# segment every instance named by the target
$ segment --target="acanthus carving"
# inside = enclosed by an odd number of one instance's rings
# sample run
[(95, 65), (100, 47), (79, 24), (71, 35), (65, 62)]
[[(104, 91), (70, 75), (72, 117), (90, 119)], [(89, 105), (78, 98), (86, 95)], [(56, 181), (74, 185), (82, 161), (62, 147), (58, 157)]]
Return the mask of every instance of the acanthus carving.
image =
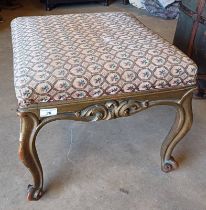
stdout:
[(131, 100), (112, 100), (108, 101), (103, 104), (95, 104), (87, 107), (79, 111), (75, 112), (69, 112), (61, 113), (57, 115), (44, 118), (41, 119), (39, 124), (37, 127), (37, 132), (45, 125), (50, 122), (57, 120), (67, 120), (84, 121), (88, 121), (86, 122), (93, 121), (106, 120), (115, 119), (121, 117), (131, 116), (132, 115), (143, 110), (147, 109), (149, 106), (149, 101), (140, 101), (129, 99)]
[(107, 102), (103, 105), (94, 105), (90, 106), (79, 112), (79, 118), (83, 119), (87, 121), (93, 121), (106, 120), (115, 119), (116, 118), (129, 116), (134, 114), (147, 108), (148, 108), (150, 102), (146, 101), (126, 100), (122, 100), (118, 101), (116, 100), (112, 100)]

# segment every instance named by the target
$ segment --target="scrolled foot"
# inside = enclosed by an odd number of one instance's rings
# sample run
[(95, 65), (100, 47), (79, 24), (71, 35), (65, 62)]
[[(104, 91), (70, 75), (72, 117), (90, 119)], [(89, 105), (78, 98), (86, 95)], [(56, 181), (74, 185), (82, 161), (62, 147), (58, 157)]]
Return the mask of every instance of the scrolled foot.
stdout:
[(162, 171), (166, 173), (170, 172), (174, 170), (178, 167), (178, 163), (175, 161), (173, 157), (172, 156), (169, 160), (165, 160), (162, 164)]
[(43, 190), (38, 188), (36, 188), (32, 185), (28, 185), (28, 191), (27, 189), (28, 194), (27, 195), (27, 199), (30, 201), (36, 201), (40, 199), (43, 194)]

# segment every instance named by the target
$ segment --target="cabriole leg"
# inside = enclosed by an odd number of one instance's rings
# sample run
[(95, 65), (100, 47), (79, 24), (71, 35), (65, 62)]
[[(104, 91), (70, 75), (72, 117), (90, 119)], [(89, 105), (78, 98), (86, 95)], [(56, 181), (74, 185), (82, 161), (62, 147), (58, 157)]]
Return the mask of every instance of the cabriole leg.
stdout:
[(18, 115), (20, 116), (20, 122), (21, 126), (20, 133), (19, 158), (23, 163), (30, 171), (33, 177), (33, 180), (34, 184), (28, 186), (28, 190), (27, 199), (30, 200), (37, 200), (42, 196), (43, 190), (43, 173), (40, 161), (39, 160), (35, 145), (36, 133), (36, 129), (38, 125), (38, 120), (36, 116), (34, 114), (30, 113), (20, 113), (19, 111)]
[(192, 125), (193, 118), (192, 107), (192, 98), (193, 92), (189, 92), (187, 95), (182, 98), (177, 105), (176, 118), (174, 123), (169, 133), (163, 143), (161, 149), (161, 165), (162, 171), (167, 172), (169, 172), (177, 168), (178, 164), (177, 163), (171, 155), (173, 150), (176, 145), (185, 135), (190, 129)]

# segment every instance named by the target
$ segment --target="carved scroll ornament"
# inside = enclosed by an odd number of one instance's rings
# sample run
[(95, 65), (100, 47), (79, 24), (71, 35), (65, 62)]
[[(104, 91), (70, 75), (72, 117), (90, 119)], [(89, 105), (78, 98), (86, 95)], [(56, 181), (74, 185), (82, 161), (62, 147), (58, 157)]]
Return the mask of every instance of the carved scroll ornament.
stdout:
[(143, 102), (132, 100), (124, 100), (120, 101), (114, 100), (112, 100), (107, 102), (103, 105), (96, 105), (90, 106), (79, 112), (79, 118), (83, 119), (87, 121), (93, 121), (106, 120), (115, 119), (116, 118), (129, 116), (134, 114), (147, 108), (148, 108), (148, 101), (143, 101)]

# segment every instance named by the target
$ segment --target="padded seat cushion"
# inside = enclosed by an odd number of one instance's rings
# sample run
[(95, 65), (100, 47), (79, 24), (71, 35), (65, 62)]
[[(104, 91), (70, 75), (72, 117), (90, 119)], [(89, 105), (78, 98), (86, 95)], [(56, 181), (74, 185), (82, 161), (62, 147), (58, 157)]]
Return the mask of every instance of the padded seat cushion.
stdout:
[(196, 82), (196, 76), (197, 68), (191, 59), (179, 50), (150, 30), (141, 23), (134, 17), (126, 13), (117, 12), (115, 13), (106, 13), (76, 14), (49, 16), (21, 17), (14, 19), (11, 24), (14, 60), (14, 81), (16, 94), (18, 101), (20, 107), (26, 107), (31, 104), (37, 104), (41, 102), (48, 102), (64, 100), (68, 100), (106, 96), (116, 94), (122, 94), (130, 92), (149, 91), (156, 89), (173, 88), (177, 88), (194, 85)]

